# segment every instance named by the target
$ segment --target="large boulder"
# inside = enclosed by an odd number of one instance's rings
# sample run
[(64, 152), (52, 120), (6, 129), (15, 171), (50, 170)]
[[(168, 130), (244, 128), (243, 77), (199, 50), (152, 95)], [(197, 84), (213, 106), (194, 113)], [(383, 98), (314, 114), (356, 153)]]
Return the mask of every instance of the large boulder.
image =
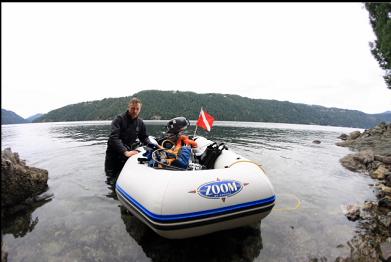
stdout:
[(360, 172), (365, 172), (368, 170), (368, 166), (374, 161), (374, 154), (372, 150), (364, 150), (354, 154), (350, 154), (340, 159), (340, 163), (346, 168), (352, 171), (357, 172), (362, 171)]
[(27, 166), (24, 160), (20, 160), (18, 153), (12, 153), (11, 148), (7, 148), (2, 151), (1, 160), (1, 217), (13, 214), (28, 206), (28, 203), (31, 203), (35, 197), (44, 192), (48, 189), (47, 180), (48, 182), (48, 171), (43, 169)]
[(354, 131), (350, 133), (348, 139), (353, 140), (354, 140), (360, 137), (361, 133), (360, 131)]

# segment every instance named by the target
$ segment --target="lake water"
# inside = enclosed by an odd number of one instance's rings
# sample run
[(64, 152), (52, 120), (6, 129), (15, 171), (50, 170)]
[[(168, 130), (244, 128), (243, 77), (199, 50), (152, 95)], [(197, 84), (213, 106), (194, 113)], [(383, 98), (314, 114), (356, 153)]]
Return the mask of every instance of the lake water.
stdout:
[[(9, 147), (31, 166), (47, 169), (49, 173), (49, 191), (53, 196), (50, 200), (38, 205), (27, 213), (17, 216), (2, 227), (4, 250), (8, 252), (8, 261), (307, 261), (314, 258), (332, 260), (339, 256), (349, 256), (351, 251), (350, 242), (357, 230), (357, 223), (347, 220), (340, 206), (375, 198), (368, 185), (373, 182), (369, 177), (348, 171), (340, 165), (339, 159), (349, 153), (349, 149), (336, 146), (337, 138), (341, 133), (348, 133), (359, 129), (305, 125), (240, 122), (216, 122), (210, 133), (198, 129), (197, 134), (219, 142), (225, 142), (228, 147), (247, 158), (262, 164), (275, 189), (277, 197), (276, 206), (260, 225), (225, 231), (186, 240), (168, 240), (160, 237), (122, 208), (104, 171), (104, 162), (107, 138), (110, 132), (110, 121), (90, 121), (84, 122), (40, 123), (2, 126), (2, 149)], [(148, 134), (159, 137), (166, 121), (146, 121)], [(195, 125), (193, 121), (187, 133), (193, 134)], [(313, 144), (312, 140), (320, 140), (322, 144)]]

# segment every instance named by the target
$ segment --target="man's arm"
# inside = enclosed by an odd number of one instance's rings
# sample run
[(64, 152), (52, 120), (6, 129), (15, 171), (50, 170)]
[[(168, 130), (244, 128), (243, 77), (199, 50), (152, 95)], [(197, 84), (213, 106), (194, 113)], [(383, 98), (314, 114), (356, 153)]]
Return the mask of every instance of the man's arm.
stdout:
[(139, 125), (140, 129), (139, 132), (138, 137), (140, 141), (141, 142), (145, 145), (151, 144), (151, 141), (150, 141), (146, 131), (146, 128), (144, 122), (142, 120), (138, 120), (140, 121)]
[(111, 126), (111, 133), (109, 137), (109, 143), (110, 147), (114, 149), (117, 152), (121, 154), (124, 154), (127, 150), (127, 149), (120, 138), (120, 136), (121, 124), (122, 120), (120, 116), (118, 116), (112, 121)]

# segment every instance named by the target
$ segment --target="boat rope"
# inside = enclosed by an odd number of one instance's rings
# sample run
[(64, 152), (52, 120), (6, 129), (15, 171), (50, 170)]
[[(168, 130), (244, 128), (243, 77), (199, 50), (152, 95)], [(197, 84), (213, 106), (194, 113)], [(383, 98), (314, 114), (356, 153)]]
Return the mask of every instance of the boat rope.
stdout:
[(292, 207), (282, 208), (274, 208), (273, 211), (291, 211), (299, 209), (301, 206), (301, 201), (296, 195), (292, 194), (289, 195), (292, 195), (295, 199), (296, 197), (296, 203), (295, 207), (291, 208)]
[[(301, 206), (301, 201), (296, 195), (292, 194), (289, 195), (291, 195), (296, 199), (296, 203), (295, 207), (279, 208), (274, 208), (273, 211), (290, 211), (299, 209)], [(243, 162), (252, 163), (258, 166), (263, 172), (266, 176), (266, 173), (262, 165), (250, 160), (239, 160), (226, 167), (228, 168), (232, 167), (235, 164)]]

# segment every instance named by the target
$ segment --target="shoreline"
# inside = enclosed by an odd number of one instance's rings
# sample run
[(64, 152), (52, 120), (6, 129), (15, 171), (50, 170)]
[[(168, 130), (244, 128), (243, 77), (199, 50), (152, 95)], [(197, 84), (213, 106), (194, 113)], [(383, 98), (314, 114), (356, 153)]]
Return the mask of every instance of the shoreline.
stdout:
[[(363, 132), (355, 131), (348, 135), (342, 134), (338, 138), (344, 141), (336, 143), (335, 145), (350, 148), (353, 152), (340, 159), (340, 163), (346, 168), (351, 171), (363, 174), (368, 175), (374, 180), (374, 184), (370, 184), (369, 188), (375, 191), (376, 201), (365, 201), (361, 206), (353, 205), (348, 205), (345, 215), (349, 220), (358, 222), (358, 231), (356, 236), (350, 241), (352, 245), (352, 253), (350, 259), (386, 261), (391, 261), (391, 123), (387, 124), (383, 122), (376, 126)], [(352, 261), (346, 258), (343, 258), (339, 261)]]

